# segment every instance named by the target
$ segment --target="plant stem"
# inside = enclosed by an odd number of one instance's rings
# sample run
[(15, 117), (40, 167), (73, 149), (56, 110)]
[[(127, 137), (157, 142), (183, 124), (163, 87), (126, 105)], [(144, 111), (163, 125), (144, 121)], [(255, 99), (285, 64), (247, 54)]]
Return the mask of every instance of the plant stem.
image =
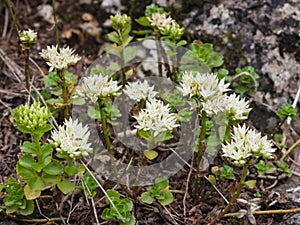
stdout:
[(160, 62), (161, 56), (161, 51), (160, 36), (158, 32), (156, 33), (157, 41), (156, 39), (157, 52), (158, 68), (159, 76), (162, 77), (162, 63)]
[(248, 163), (245, 163), (243, 166), (240, 181), (234, 194), (231, 198), (227, 206), (211, 221), (208, 225), (213, 225), (217, 223), (229, 210), (234, 203), (235, 203), (241, 192), (243, 188), (247, 174), (248, 168)]
[[(138, 182), (141, 171), (140, 168), (139, 168), (137, 173), (135, 183), (134, 188), (133, 190), (135, 194), (137, 194), (138, 188)], [(143, 154), (143, 157), (141, 162), (139, 166), (142, 167), (146, 164), (147, 160), (147, 156), (146, 158), (145, 154)], [(154, 142), (152, 141), (154, 140), (148, 140), (148, 150), (152, 150)]]
[(280, 161), (283, 161), (300, 143), (300, 139), (298, 139), (284, 154), (280, 159)]
[(19, 28), (20, 26), (17, 20), (16, 19), (15, 15), (14, 14), (10, 0), (6, 0), (6, 2), (8, 9), (13, 21), (13, 23), (18, 34), (19, 34)]
[(206, 131), (206, 122), (207, 118), (206, 113), (205, 111), (202, 112), (201, 121), (201, 128), (199, 136), (198, 150), (197, 154), (196, 163), (197, 169), (197, 173), (195, 181), (195, 195), (197, 199), (199, 196), (199, 188), (201, 176), (200, 173), (200, 167), (202, 156), (203, 158), (204, 151), (202, 143), (205, 139)]
[(283, 118), (280, 122), (275, 128), (270, 136), (271, 140), (273, 138), (275, 134), (279, 131), (280, 128), (284, 123), (287, 119), (289, 117), (284, 117), (286, 118)]
[(2, 209), (0, 207), (0, 214), (1, 214), (15, 221), (30, 223), (44, 223), (57, 221), (61, 221), (66, 218), (61, 217), (57, 218), (40, 219), (30, 219), (20, 218), (9, 213), (7, 213)]
[(64, 74), (64, 70), (58, 70), (57, 72), (59, 77), (61, 81), (62, 94), (64, 109), (64, 117), (65, 119), (69, 119), (70, 118), (69, 101), (69, 97), (68, 88), (66, 82), (65, 76)]
[(30, 83), (32, 76), (29, 64), (30, 49), (26, 47), (25, 48), (24, 52), (25, 56), (25, 77), (26, 87), (29, 91), (30, 87)]
[(173, 51), (174, 53), (176, 52), (173, 57), (173, 65), (172, 78), (173, 76), (172, 80), (177, 83), (178, 81), (177, 65), (177, 48), (175, 44), (174, 46), (171, 47), (173, 47)]
[[(298, 213), (300, 212), (300, 208), (295, 208), (291, 209), (285, 209), (271, 210), (267, 210), (255, 211), (254, 210), (253, 215), (258, 215), (275, 214), (279, 214), (294, 213)], [(234, 213), (229, 213), (224, 215), (223, 217), (232, 217), (240, 215), (239, 211)]]
[(59, 51), (60, 46), (59, 35), (57, 23), (56, 11), (55, 6), (55, 0), (52, 0), (53, 15), (54, 19), (54, 25), (55, 35), (57, 47), (58, 53)]
[(125, 46), (123, 42), (123, 38), (121, 30), (118, 30), (118, 34), (122, 44), (121, 43), (120, 57), (121, 63), (120, 61), (121, 71), (121, 79), (120, 77), (121, 83), (124, 87), (126, 83), (126, 76), (125, 61), (124, 50), (126, 46)]
[(123, 191), (124, 191), (131, 197), (133, 197), (133, 193), (124, 185), (121, 182), (118, 175), (118, 171), (115, 160), (109, 137), (109, 132), (107, 126), (107, 122), (106, 115), (103, 109), (103, 106), (100, 100), (98, 100), (99, 107), (101, 119), (101, 122), (104, 136), (106, 145), (110, 158), (113, 169), (114, 174), (119, 184)]

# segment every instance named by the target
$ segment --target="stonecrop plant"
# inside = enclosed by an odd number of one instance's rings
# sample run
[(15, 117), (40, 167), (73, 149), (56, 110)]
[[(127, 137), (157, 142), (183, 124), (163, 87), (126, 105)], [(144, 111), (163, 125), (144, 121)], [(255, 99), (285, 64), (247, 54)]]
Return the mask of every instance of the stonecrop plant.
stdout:
[[(192, 196), (195, 205), (199, 203), (204, 176), (215, 189), (225, 180), (232, 183), (231, 196), (225, 207), (220, 206), (211, 221), (204, 221), (211, 225), (218, 223), (239, 200), (240, 195), (244, 187), (251, 189), (255, 187), (256, 180), (246, 179), (253, 171), (248, 168), (256, 168), (259, 177), (276, 172), (292, 175), (284, 159), (296, 146), (289, 148), (276, 165), (268, 161), (277, 159), (282, 153), (278, 151), (272, 139), (279, 132), (282, 125), (289, 118), (294, 119), (298, 116), (296, 108), (286, 103), (276, 112), (281, 121), (272, 134), (264, 135), (245, 123), (252, 109), (249, 96), (253, 95), (258, 83), (259, 76), (252, 67), (237, 68), (233, 76), (223, 67), (223, 56), (213, 50), (213, 44), (195, 42), (189, 43), (183, 39), (186, 30), (163, 8), (155, 5), (148, 5), (144, 16), (134, 20), (147, 29), (131, 31), (133, 20), (129, 15), (119, 13), (110, 16), (113, 31), (107, 35), (110, 42), (105, 49), (110, 58), (109, 65), (94, 67), (88, 76), (82, 78), (78, 83), (78, 77), (68, 71), (70, 66), (76, 65), (81, 59), (71, 47), (60, 47), (59, 42), (40, 51), (41, 58), (45, 60), (49, 70), (43, 81), (48, 92), (34, 97), (31, 104), (22, 105), (12, 110), (12, 122), (18, 130), (27, 135), (20, 147), (21, 152), (16, 167), (17, 179), (10, 177), (0, 187), (0, 192), (5, 193), (4, 202), (6, 216), (14, 213), (26, 216), (35, 213), (35, 202), (42, 198), (45, 192), (61, 191), (68, 199), (68, 194), (83, 190), (87, 201), (91, 201), (96, 224), (100, 224), (98, 216), (104, 220), (117, 222), (122, 225), (134, 225), (137, 221), (135, 208), (143, 204), (152, 204), (155, 208), (157, 202), (166, 209), (178, 197), (171, 192), (185, 193), (183, 204), (185, 204), (187, 193)], [(165, 177), (155, 177), (155, 183), (146, 188), (138, 185), (141, 169), (144, 165), (152, 165), (174, 153), (173, 147), (183, 145), (178, 137), (183, 130), (183, 123), (192, 123), (192, 114), (196, 114), (196, 129), (191, 131), (196, 137), (193, 146), (183, 146), (183, 151), (190, 151), (194, 157), (187, 162), (175, 151), (177, 155), (190, 169), (186, 190), (169, 190), (174, 183)], [(108, 172), (118, 184), (114, 189), (105, 190), (89, 166), (97, 152), (90, 137), (91, 132), (89, 124), (84, 124), (81, 118), (72, 117), (71, 110), (72, 105), (88, 106), (87, 113), (99, 129), (98, 135), (106, 148), (100, 151), (107, 151), (112, 171)], [(128, 115), (130, 121), (129, 128), (141, 142), (145, 140), (147, 144), (140, 149), (125, 146), (121, 153), (118, 147), (119, 140), (112, 127), (120, 122), (115, 119), (122, 115), (117, 105), (112, 104), (118, 96), (127, 104), (125, 99), (131, 99), (134, 103), (132, 113)], [(154, 40), (156, 55), (153, 67), (158, 67), (157, 74), (140, 69), (141, 77), (134, 73), (130, 62), (138, 58), (138, 48), (130, 44), (136, 38), (133, 34), (144, 40)], [(37, 33), (30, 29), (19, 32), (20, 43), (25, 49), (29, 61), (29, 48), (37, 42)], [(158, 85), (146, 80), (150, 76), (162, 77), (175, 85), (174, 90), (160, 91)], [(134, 166), (140, 167), (132, 184), (122, 182)], [(212, 155), (218, 158), (222, 165), (209, 168), (204, 165)], [(31, 72), (27, 61), (25, 70), (26, 76), (26, 87), (30, 89)], [(100, 204), (95, 204), (94, 198), (99, 197), (98, 187), (107, 199)], [(250, 223), (255, 224), (254, 212), (260, 208), (252, 203)], [(120, 169), (120, 164), (124, 162), (129, 163), (125, 171)], [(184, 52), (179, 48), (188, 45)], [(244, 209), (240, 217), (247, 215)], [(160, 151), (165, 145), (167, 150)], [(153, 177), (159, 174), (149, 174)], [(208, 171), (212, 171), (207, 178)]]

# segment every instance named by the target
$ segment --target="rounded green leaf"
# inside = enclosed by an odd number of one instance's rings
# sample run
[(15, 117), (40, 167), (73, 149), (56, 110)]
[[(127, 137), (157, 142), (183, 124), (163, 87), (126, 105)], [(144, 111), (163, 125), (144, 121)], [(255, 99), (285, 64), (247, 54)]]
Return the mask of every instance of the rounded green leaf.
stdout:
[(46, 166), (43, 171), (48, 174), (51, 175), (58, 175), (62, 173), (63, 173), (64, 169), (63, 165), (57, 160), (54, 160)]
[(154, 199), (149, 192), (144, 192), (143, 194), (142, 192), (141, 199), (144, 203), (151, 204), (153, 203)]
[(31, 190), (34, 191), (41, 191), (45, 186), (42, 178), (38, 176), (34, 176), (36, 177), (33, 177), (28, 180), (28, 184)]
[(157, 200), (159, 201), (161, 205), (165, 206), (173, 202), (173, 194), (170, 192), (164, 192), (163, 194), (164, 198)]
[(145, 157), (150, 160), (151, 160), (155, 159), (158, 155), (158, 152), (157, 152), (153, 150), (145, 150), (144, 153)]
[(31, 154), (27, 154), (23, 155), (21, 158), (20, 156), (19, 163), (20, 165), (26, 168), (31, 168), (33, 163), (35, 163), (35, 160)]
[(18, 163), (17, 163), (16, 167), (16, 171), (17, 173), (22, 179), (27, 180), (35, 176), (36, 176), (36, 172), (33, 169), (24, 167), (22, 166)]
[(57, 183), (58, 188), (65, 194), (66, 194), (73, 191), (75, 189), (75, 185), (69, 180), (67, 179), (63, 179), (63, 180)]
[(36, 153), (37, 149), (36, 151), (36, 146), (35, 144), (28, 141), (26, 141), (22, 144), (21, 149), (24, 153)]
[(34, 204), (33, 200), (26, 200), (25, 203), (26, 203), (26, 207), (24, 209), (20, 209), (20, 213), (25, 216), (32, 214), (34, 211)]

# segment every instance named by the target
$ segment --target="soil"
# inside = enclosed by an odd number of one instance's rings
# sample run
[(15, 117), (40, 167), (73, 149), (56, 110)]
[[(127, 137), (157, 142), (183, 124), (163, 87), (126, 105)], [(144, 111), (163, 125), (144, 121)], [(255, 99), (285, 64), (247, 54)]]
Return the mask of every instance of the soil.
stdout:
[[(250, 62), (261, 75), (258, 91), (251, 99), (252, 110), (248, 123), (265, 134), (270, 134), (280, 120), (274, 111), (288, 99), (293, 100), (298, 87), (295, 83), (299, 81), (299, 71), (288, 79), (280, 78), (273, 73), (281, 73), (281, 69), (275, 70), (273, 65), (284, 55), (294, 63), (294, 67), (287, 67), (292, 74), (295, 68), (299, 68), (299, 35), (294, 35), (294, 30), (288, 30), (288, 26), (299, 30), (298, 14), (293, 15), (293, 20), (285, 19), (281, 25), (284, 32), (275, 35), (273, 27), (268, 27), (276, 13), (272, 14), (273, 18), (263, 17), (258, 13), (271, 7), (273, 13), (286, 5), (281, 1), (262, 1), (263, 3), (249, 6), (241, 5), (233, 6), (236, 1), (228, 1), (227, 5), (219, 1), (199, 1), (187, 0), (184, 5), (181, 1), (157, 1), (163, 5), (166, 4), (171, 11), (187, 28), (185, 36), (187, 40), (196, 39), (213, 43), (224, 55), (225, 67), (231, 71)], [(106, 34), (112, 30), (107, 23), (109, 16), (121, 10), (137, 18), (143, 14), (145, 6), (152, 1), (111, 1), (111, 5), (104, 7), (102, 3), (108, 1), (87, 1), (82, 0), (75, 3), (71, 1), (56, 1), (61, 45), (65, 44), (73, 48), (83, 58), (76, 66), (71, 68), (72, 72), (82, 77), (86, 68), (104, 52), (104, 46), (108, 41)], [(14, 74), (24, 74), (24, 55), (20, 49), (16, 31), (4, 1), (0, 1), (0, 8), (0, 48), (1, 52), (0, 69), (0, 110), (1, 114), (0, 123), (0, 183), (4, 182), (10, 177), (17, 177), (15, 171), (15, 165), (21, 154), (20, 146), (27, 137), (22, 134), (11, 123), (11, 110), (27, 101), (28, 95), (23, 84), (19, 82)], [(202, 178), (200, 185), (200, 199), (196, 199), (193, 192), (193, 186), (195, 179), (195, 173), (190, 171), (190, 167), (186, 166), (170, 178), (170, 186), (172, 190), (179, 190), (183, 192), (174, 194), (174, 202), (164, 208), (158, 204), (148, 205), (135, 200), (133, 213), (138, 224), (207, 224), (218, 212), (226, 206), (225, 201), (206, 179)], [(14, 219), (0, 214), (0, 225), (9, 224), (39, 224), (33, 219), (59, 218), (59, 220), (40, 224), (96, 224), (91, 202), (86, 199), (83, 191), (77, 191), (68, 195), (64, 195), (58, 190), (54, 189), (43, 194), (52, 196), (51, 198), (37, 200), (41, 213), (37, 210), (31, 215), (25, 218), (16, 213)], [(12, 1), (14, 11), (18, 21), (23, 29), (31, 28), (39, 32), (37, 44), (32, 47), (31, 56), (31, 65), (35, 86), (43, 89), (43, 78), (48, 69), (45, 63), (39, 56), (39, 52), (48, 45), (56, 44), (52, 20), (44, 16), (50, 11), (46, 6), (51, 6), (51, 1)], [(248, 201), (253, 199), (254, 193), (258, 192), (262, 195), (259, 201), (260, 210), (287, 209), (300, 207), (299, 193), (290, 194), (285, 190), (299, 186), (299, 180), (297, 176), (287, 177), (280, 173), (272, 174), (274, 178), (266, 177), (257, 179), (257, 173), (254, 167), (250, 167), (248, 177), (257, 180), (257, 184), (254, 189), (244, 188), (240, 197)], [(300, 224), (299, 214), (290, 214), (255, 215), (256, 224), (280, 225), (292, 225)], [(297, 121), (291, 126), (283, 130), (289, 146), (299, 139), (299, 126)], [(225, 180), (216, 186), (219, 192), (229, 199), (236, 183), (230, 180)], [(238, 31), (250, 32), (244, 30), (249, 24), (247, 10), (253, 10), (252, 26), (259, 31), (254, 35), (239, 37), (233, 32)], [(94, 200), (99, 218), (106, 205), (103, 193), (98, 189)], [(251, 224), (246, 217), (239, 219), (234, 217), (222, 218), (219, 223), (224, 225), (241, 224)], [(299, 171), (299, 155), (296, 151), (287, 161), (294, 171)], [(205, 19), (209, 19), (214, 24), (220, 24), (216, 28), (215, 37), (210, 31), (210, 25), (206, 24), (206, 32), (196, 32), (201, 29)], [(233, 22), (229, 19), (226, 24), (222, 19), (222, 11), (231, 10), (235, 12)], [(116, 187), (125, 196), (119, 186), (109, 180), (101, 179), (102, 184), (106, 189)], [(266, 57), (256, 54), (253, 49), (248, 46), (255, 35), (255, 50), (264, 53)], [(247, 207), (240, 202), (231, 208), (230, 212), (236, 212)], [(223, 167), (224, 161), (217, 156), (212, 166)], [(266, 39), (271, 40), (273, 33), (277, 40), (273, 43), (264, 47)], [(279, 51), (278, 55), (269, 54), (273, 45)], [(222, 30), (226, 30), (229, 25), (233, 27), (232, 31), (225, 34)], [(4, 206), (3, 201), (4, 195), (0, 192), (0, 205)], [(211, 14), (213, 6), (219, 14), (215, 16)], [(239, 169), (235, 167), (235, 177), (239, 179)], [(111, 222), (100, 221), (100, 224), (118, 224)], [(258, 35), (262, 35), (262, 41), (258, 45)], [(147, 189), (140, 187), (139, 194)], [(287, 1), (295, 5), (298, 1)], [(188, 163), (193, 163), (192, 158)], [(259, 23), (262, 19), (265, 23)], [(47, 10), (40, 13), (42, 9)], [(294, 84), (288, 83), (292, 80)]]

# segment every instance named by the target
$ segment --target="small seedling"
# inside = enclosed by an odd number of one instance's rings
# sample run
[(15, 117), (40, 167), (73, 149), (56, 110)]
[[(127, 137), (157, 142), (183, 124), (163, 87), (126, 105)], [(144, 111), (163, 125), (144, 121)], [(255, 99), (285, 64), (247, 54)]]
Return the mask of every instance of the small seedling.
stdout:
[(134, 216), (130, 214), (133, 208), (133, 202), (126, 198), (120, 199), (120, 193), (114, 190), (107, 190), (107, 194), (110, 198), (116, 207), (119, 212), (118, 214), (108, 199), (106, 199), (106, 203), (111, 207), (104, 209), (101, 215), (101, 218), (105, 220), (110, 221), (117, 220), (120, 224), (121, 225), (134, 225), (136, 220)]
[(261, 160), (256, 164), (255, 165), (255, 169), (256, 167), (259, 176), (263, 176), (265, 173), (269, 174), (274, 172), (276, 169), (274, 165), (270, 163), (266, 163), (262, 160)]
[(142, 201), (148, 204), (152, 204), (155, 198), (161, 205), (165, 206), (173, 202), (173, 194), (170, 192), (169, 187), (169, 180), (166, 178), (158, 178), (155, 180), (155, 184), (150, 187), (149, 190), (149, 191), (142, 193), (141, 198)]

